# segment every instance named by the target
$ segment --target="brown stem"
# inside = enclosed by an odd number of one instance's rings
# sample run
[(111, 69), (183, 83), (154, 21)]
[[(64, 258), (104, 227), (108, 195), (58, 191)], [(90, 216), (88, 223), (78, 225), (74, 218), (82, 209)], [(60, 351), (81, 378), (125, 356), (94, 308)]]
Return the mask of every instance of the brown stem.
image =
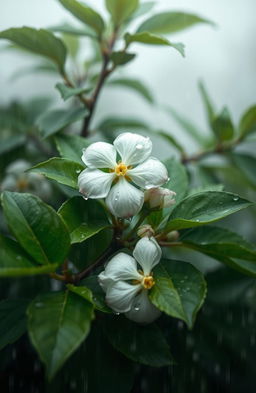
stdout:
[(89, 126), (93, 116), (96, 106), (98, 98), (100, 94), (102, 88), (108, 76), (114, 71), (115, 67), (108, 69), (109, 61), (110, 63), (110, 58), (116, 39), (117, 39), (118, 29), (116, 28), (109, 43), (109, 47), (107, 50), (103, 49), (102, 50), (103, 61), (102, 66), (97, 85), (91, 98), (89, 101), (89, 115), (85, 118), (83, 126), (81, 131), (81, 135), (85, 137), (88, 137), (89, 133)]
[(82, 271), (72, 277), (72, 281), (75, 283), (77, 283), (79, 282), (86, 277), (95, 269), (100, 266), (104, 264), (111, 255), (119, 249), (122, 247), (120, 246), (118, 246), (114, 241), (101, 256), (91, 265)]

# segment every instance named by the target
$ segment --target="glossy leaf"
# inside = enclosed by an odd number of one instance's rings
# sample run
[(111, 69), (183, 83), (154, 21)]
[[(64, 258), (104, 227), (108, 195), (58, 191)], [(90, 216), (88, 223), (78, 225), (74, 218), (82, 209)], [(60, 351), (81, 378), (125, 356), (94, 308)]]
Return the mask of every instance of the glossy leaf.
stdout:
[(167, 342), (164, 337), (160, 329), (156, 324), (152, 324), (144, 326), (135, 323), (122, 316), (115, 316), (111, 318), (107, 318), (105, 325), (105, 332), (110, 342), (114, 348), (133, 361), (152, 367), (161, 367), (169, 365), (172, 363), (172, 359)]
[(43, 138), (49, 137), (71, 124), (84, 118), (88, 114), (88, 110), (85, 108), (70, 108), (65, 110), (52, 110), (42, 114), (37, 120), (36, 124), (38, 127)]
[(213, 25), (213, 22), (206, 19), (193, 14), (181, 12), (163, 12), (158, 14), (154, 15), (142, 23), (138, 28), (137, 32), (143, 32), (145, 31), (156, 34), (164, 34), (175, 33), (182, 30), (189, 28), (196, 24), (208, 24)]
[(0, 32), (0, 39), (6, 39), (20, 46), (25, 49), (30, 51), (36, 54), (46, 57), (55, 63), (58, 67), (61, 73), (64, 71), (64, 67), (66, 58), (66, 48), (63, 43), (60, 39), (55, 37), (51, 32), (43, 29), (38, 30), (33, 28), (27, 27), (20, 28), (13, 28)]
[(121, 86), (133, 90), (139, 94), (150, 103), (154, 103), (154, 99), (151, 92), (150, 91), (140, 80), (124, 78), (117, 78), (109, 81), (108, 84), (112, 86)]
[(43, 162), (38, 164), (31, 168), (29, 171), (33, 173), (37, 173), (41, 174), (50, 179), (57, 181), (57, 182), (68, 186), (74, 188), (78, 188), (77, 181), (79, 173), (84, 169), (84, 166), (76, 162), (72, 161), (62, 158), (55, 158), (55, 157)]
[(212, 120), (212, 128), (218, 140), (222, 141), (226, 141), (232, 139), (234, 135), (234, 127), (231, 119), (230, 114), (227, 108), (224, 108), (220, 114)]
[(209, 256), (243, 273), (256, 277), (256, 248), (251, 244), (247, 242), (239, 235), (226, 229), (219, 227), (204, 227), (200, 228), (194, 228), (187, 231), (181, 235), (180, 240), (184, 246), (193, 249)]
[(63, 6), (65, 8), (78, 19), (93, 29), (100, 37), (103, 32), (105, 27), (104, 22), (101, 16), (94, 10), (86, 5), (76, 1), (77, 0), (59, 0), (59, 1)]
[(256, 105), (255, 105), (251, 107), (243, 114), (243, 115), (240, 121), (239, 128), (239, 133), (242, 138), (243, 138), (252, 133), (256, 131)]
[(30, 304), (28, 311), (28, 327), (31, 340), (34, 346), (38, 352), (41, 359), (46, 365), (49, 379), (51, 379), (70, 356), (79, 346), (84, 340), (89, 333), (91, 321), (94, 317), (92, 304), (80, 296), (70, 291), (58, 292), (40, 295)]
[(124, 22), (135, 12), (138, 7), (139, 3), (139, 0), (105, 0), (105, 4), (107, 9), (110, 14), (115, 25), (115, 26), (119, 26)]
[(7, 223), (10, 229), (26, 252), (38, 263), (46, 265), (53, 263), (58, 264), (63, 263), (68, 253), (70, 245), (70, 237), (67, 229), (64, 223), (53, 208), (43, 202), (36, 196), (24, 193), (18, 193), (5, 191), (2, 195), (2, 205)]
[(0, 235), (0, 277), (19, 277), (45, 274), (56, 271), (57, 264), (50, 264), (41, 266), (37, 265), (18, 243), (10, 238), (6, 238)]
[(28, 305), (28, 301), (21, 299), (8, 299), (0, 302), (0, 350), (2, 350), (6, 345), (11, 344), (18, 340), (26, 331), (27, 327), (26, 314), (26, 309)]
[(62, 83), (59, 83), (55, 86), (60, 93), (64, 101), (69, 100), (67, 99), (71, 98), (75, 96), (78, 96), (91, 90), (91, 89), (79, 87), (80, 88), (72, 88)]
[(115, 51), (117, 52), (112, 52), (110, 58), (114, 65), (115, 66), (121, 66), (126, 64), (133, 60), (136, 56), (136, 54), (124, 52), (125, 51)]
[(172, 43), (168, 40), (165, 38), (161, 37), (161, 36), (146, 32), (142, 32), (140, 33), (132, 34), (126, 33), (125, 36), (125, 40), (127, 45), (128, 45), (135, 42), (138, 43), (161, 46), (168, 46), (172, 47), (178, 51), (184, 58), (185, 54), (184, 49), (184, 44), (180, 43)]
[(206, 294), (206, 283), (201, 273), (190, 264), (186, 262), (170, 260), (165, 259), (158, 265), (156, 267), (153, 272), (154, 274), (155, 284), (150, 293), (150, 298), (154, 305), (167, 314), (173, 317), (181, 319), (186, 322), (189, 327), (192, 328), (197, 313), (203, 304)]
[(83, 149), (88, 147), (89, 143), (86, 138), (81, 137), (77, 135), (65, 134), (59, 134), (59, 135), (55, 137), (55, 140), (57, 148), (62, 158), (63, 158), (82, 164), (82, 160), (81, 159)]
[(170, 220), (166, 227), (166, 231), (188, 228), (199, 226), (219, 220), (242, 209), (244, 209), (252, 205), (252, 203), (240, 197), (235, 194), (215, 191), (210, 191), (193, 195), (186, 198), (177, 205), (174, 208), (170, 217)]
[(61, 207), (58, 212), (66, 223), (69, 230), (70, 231), (71, 243), (80, 243), (93, 236), (105, 229), (110, 225), (107, 219), (106, 213), (103, 208), (98, 201), (94, 200), (89, 200), (85, 201), (82, 197), (75, 197), (65, 202)]

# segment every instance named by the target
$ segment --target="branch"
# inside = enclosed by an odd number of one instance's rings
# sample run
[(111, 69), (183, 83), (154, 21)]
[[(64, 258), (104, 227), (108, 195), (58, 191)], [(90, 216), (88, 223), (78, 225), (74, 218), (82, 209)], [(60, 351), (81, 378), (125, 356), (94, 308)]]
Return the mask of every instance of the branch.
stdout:
[(109, 43), (109, 47), (107, 50), (103, 49), (102, 50), (103, 62), (102, 67), (96, 87), (92, 96), (88, 103), (89, 115), (85, 118), (83, 126), (81, 131), (81, 135), (85, 137), (88, 137), (88, 132), (90, 123), (95, 110), (98, 98), (102, 88), (108, 76), (114, 71), (115, 67), (108, 69), (108, 66), (110, 61), (110, 57), (115, 43), (117, 38), (118, 30), (117, 28), (116, 28), (111, 39)]

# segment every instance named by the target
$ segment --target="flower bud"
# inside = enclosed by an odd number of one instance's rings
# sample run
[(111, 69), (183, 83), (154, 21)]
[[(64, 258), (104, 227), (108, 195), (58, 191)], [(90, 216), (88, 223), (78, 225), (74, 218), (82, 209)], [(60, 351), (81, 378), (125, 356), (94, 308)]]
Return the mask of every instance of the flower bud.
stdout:
[(166, 236), (166, 240), (169, 241), (177, 241), (179, 237), (179, 232), (177, 231), (173, 231), (169, 232)]
[(176, 194), (176, 193), (170, 190), (165, 188), (160, 187), (158, 188), (152, 188), (144, 192), (144, 200), (149, 203), (150, 208), (164, 208), (172, 206), (175, 202), (174, 196), (175, 198)]
[(145, 237), (150, 237), (154, 236), (155, 233), (153, 228), (149, 225), (145, 224), (145, 225), (140, 226), (137, 232), (138, 236), (142, 238)]

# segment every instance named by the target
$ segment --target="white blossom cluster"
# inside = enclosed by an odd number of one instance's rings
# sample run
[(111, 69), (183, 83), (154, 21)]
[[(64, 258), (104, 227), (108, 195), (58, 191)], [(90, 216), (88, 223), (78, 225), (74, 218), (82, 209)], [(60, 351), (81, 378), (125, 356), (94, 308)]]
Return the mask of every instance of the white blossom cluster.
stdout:
[[(124, 218), (129, 218), (140, 212), (144, 203), (151, 209), (160, 209), (171, 206), (174, 202), (175, 193), (160, 186), (168, 181), (168, 173), (166, 167), (157, 159), (151, 156), (152, 144), (150, 138), (131, 133), (123, 133), (116, 138), (113, 145), (103, 142), (96, 142), (83, 151), (82, 159), (87, 168), (80, 173), (78, 180), (79, 189), (84, 198), (100, 199), (104, 198), (108, 209), (115, 217)], [(151, 302), (148, 295), (155, 283), (152, 269), (160, 262), (162, 251), (154, 237), (154, 232), (146, 224), (138, 233), (142, 238), (136, 245), (133, 253), (133, 257), (125, 253), (121, 252), (114, 256), (107, 264), (104, 271), (99, 275), (99, 282), (106, 294), (106, 303), (117, 313), (123, 313), (130, 319), (139, 323), (152, 323), (161, 313)]]

